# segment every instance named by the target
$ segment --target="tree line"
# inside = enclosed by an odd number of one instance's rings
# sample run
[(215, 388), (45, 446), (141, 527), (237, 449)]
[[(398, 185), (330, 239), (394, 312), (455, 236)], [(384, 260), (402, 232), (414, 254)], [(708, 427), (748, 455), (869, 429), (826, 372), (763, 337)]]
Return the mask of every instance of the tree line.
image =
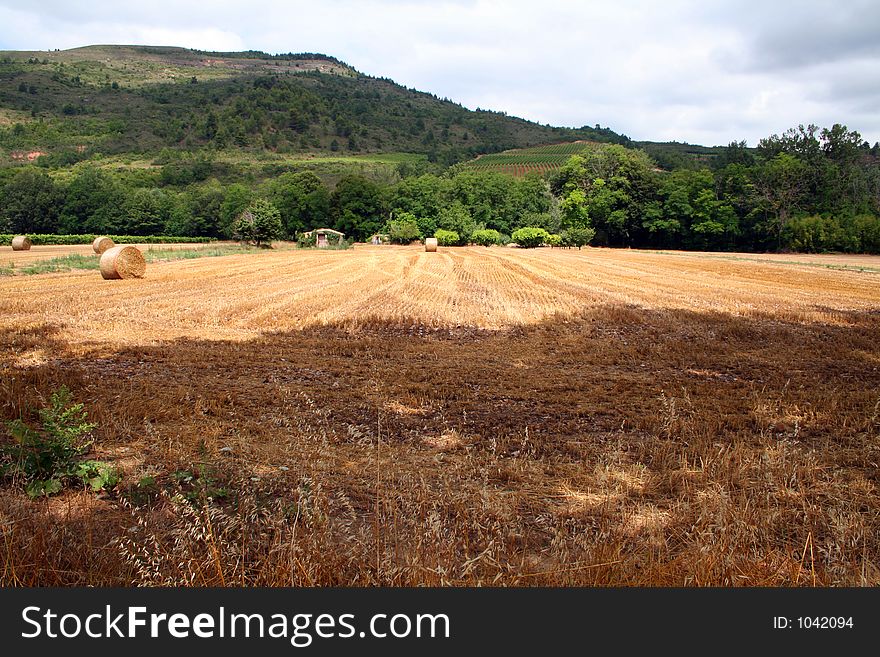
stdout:
[(196, 173), (178, 178), (169, 174), (165, 185), (84, 164), (53, 172), (31, 166), (0, 171), (0, 232), (33, 233), (75, 233), (233, 237), (236, 219), (259, 199), (277, 210), (281, 234), (291, 238), (317, 227), (334, 228), (359, 241), (384, 232), (400, 242), (439, 234), (446, 243), (485, 242), (491, 230), (502, 243), (521, 227), (539, 229), (549, 236), (588, 238), (593, 245), (680, 249), (764, 251), (781, 249), (880, 253), (880, 154), (843, 125), (826, 129), (803, 125), (763, 140), (754, 150), (739, 142), (722, 149), (712, 166), (661, 171), (647, 153), (615, 144), (597, 144), (583, 155), (573, 157), (549, 178), (535, 175), (522, 178), (457, 168), (384, 182), (361, 175), (344, 175), (332, 186), (313, 172), (287, 172), (264, 181), (224, 184)]

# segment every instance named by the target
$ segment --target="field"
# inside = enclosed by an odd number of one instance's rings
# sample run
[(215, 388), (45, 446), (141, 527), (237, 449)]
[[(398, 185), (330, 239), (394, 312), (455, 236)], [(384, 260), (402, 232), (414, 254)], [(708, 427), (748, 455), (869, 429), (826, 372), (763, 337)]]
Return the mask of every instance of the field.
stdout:
[[(0, 247), (0, 267), (11, 264), (15, 267), (72, 255), (89, 256), (96, 255), (90, 243), (85, 245), (37, 245), (26, 251), (14, 251), (9, 247)], [(145, 251), (161, 248), (163, 250), (195, 250), (207, 248), (205, 243), (177, 243), (175, 244), (134, 244), (139, 248)]]
[(524, 176), (531, 173), (542, 174), (559, 170), (571, 156), (581, 154), (591, 147), (592, 142), (586, 141), (576, 141), (567, 143), (544, 145), (535, 147), (509, 150), (498, 153), (480, 156), (461, 165), (465, 168), (478, 171), (503, 173), (516, 176)]
[(122, 483), (108, 496), (76, 491), (34, 502), (9, 486), (0, 489), (3, 585), (168, 584), (211, 585), (880, 585), (880, 507), (877, 494), (880, 423), (880, 258), (548, 249), (455, 248), (428, 255), (416, 247), (359, 247), (333, 252), (291, 250), (153, 264), (144, 280), (107, 282), (89, 272), (0, 278), (0, 406), (4, 419), (29, 418), (62, 383), (86, 406), (96, 424), (94, 456), (112, 461), (123, 471)]

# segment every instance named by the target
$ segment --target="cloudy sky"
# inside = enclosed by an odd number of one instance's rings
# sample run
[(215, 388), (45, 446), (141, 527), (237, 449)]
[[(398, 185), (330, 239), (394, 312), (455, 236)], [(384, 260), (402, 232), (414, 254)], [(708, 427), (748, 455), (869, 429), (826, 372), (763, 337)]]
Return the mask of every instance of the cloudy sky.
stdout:
[(561, 0), (449, 0), (434, 2), (395, 0), (259, 0), (255, 2), (212, 0), (201, 3), (159, 0), (128, 4), (117, 0), (0, 0), (0, 49), (62, 49), (98, 43), (170, 45), (217, 50), (255, 49), (270, 52), (321, 52), (338, 57), (363, 72), (456, 100), (467, 107), (495, 109), (543, 123), (573, 126), (603, 124), (636, 139), (685, 141), (710, 145), (745, 139), (754, 146), (758, 139), (801, 123), (828, 126), (840, 121), (872, 143), (880, 139), (880, 6), (878, 0), (733, 0), (726, 2), (682, 0), (627, 0), (566, 2)]

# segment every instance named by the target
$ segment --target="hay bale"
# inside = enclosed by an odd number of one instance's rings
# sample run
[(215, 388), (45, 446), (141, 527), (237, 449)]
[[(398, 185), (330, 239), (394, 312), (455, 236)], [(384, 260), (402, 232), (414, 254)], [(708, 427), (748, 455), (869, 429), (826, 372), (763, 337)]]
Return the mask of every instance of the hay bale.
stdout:
[(115, 245), (114, 241), (108, 237), (98, 237), (92, 242), (93, 249), (96, 254), (102, 254), (109, 249), (114, 247)]
[(120, 279), (143, 278), (146, 268), (146, 263), (143, 255), (139, 249), (131, 245), (121, 245), (110, 248), (101, 255), (100, 262), (101, 275), (105, 279)]
[(12, 241), (12, 249), (15, 251), (23, 251), (30, 250), (32, 243), (30, 239), (26, 236), (15, 236)]
[(438, 240), (435, 238), (426, 238), (425, 243), (425, 252), (436, 252), (438, 245)]

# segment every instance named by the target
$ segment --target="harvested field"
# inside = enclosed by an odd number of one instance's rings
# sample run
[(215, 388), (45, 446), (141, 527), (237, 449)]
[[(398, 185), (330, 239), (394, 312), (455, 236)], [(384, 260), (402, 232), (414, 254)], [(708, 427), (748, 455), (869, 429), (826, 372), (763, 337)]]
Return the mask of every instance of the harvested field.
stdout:
[(0, 399), (4, 419), (27, 416), (64, 383), (97, 421), (95, 456), (114, 461), (125, 473), (116, 494), (103, 498), (77, 491), (35, 503), (8, 487), (0, 491), (5, 550), (1, 584), (388, 585), (880, 585), (880, 447), (880, 258), (836, 259), (831, 270), (810, 256), (725, 257), (731, 254), (659, 254), (635, 251), (453, 248), (426, 255), (421, 247), (358, 247), (349, 251), (288, 251), (153, 264), (146, 279), (106, 284), (89, 272), (0, 279)]

